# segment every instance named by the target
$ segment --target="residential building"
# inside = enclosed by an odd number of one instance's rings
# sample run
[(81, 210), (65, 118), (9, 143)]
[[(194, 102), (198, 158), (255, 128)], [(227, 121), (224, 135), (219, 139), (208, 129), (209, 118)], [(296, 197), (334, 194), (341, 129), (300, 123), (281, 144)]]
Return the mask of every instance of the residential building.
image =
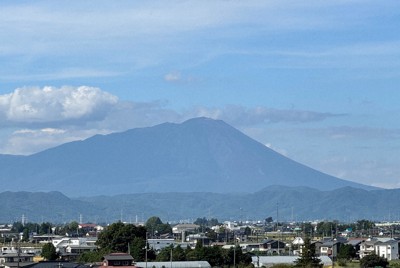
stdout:
[(395, 260), (399, 259), (399, 241), (392, 239), (389, 240), (384, 242), (380, 241), (376, 242), (374, 246), (375, 250), (376, 255), (386, 258), (389, 262), (391, 260)]
[(8, 268), (21, 267), (33, 263), (33, 259), (34, 255), (32, 254), (18, 252), (14, 252), (12, 253), (6, 253), (0, 254), (0, 267)]
[(389, 260), (392, 260), (399, 259), (399, 242), (400, 241), (389, 238), (369, 238), (360, 244), (360, 258), (362, 258), (369, 254), (374, 253)]
[(274, 255), (280, 255), (285, 253), (285, 249), (286, 245), (283, 241), (268, 239), (270, 240), (264, 240), (260, 245), (260, 251), (265, 251), (269, 254)]
[(147, 242), (149, 246), (149, 248), (151, 248), (157, 252), (158, 252), (164, 248), (167, 247), (171, 246), (175, 246), (175, 240), (173, 239), (158, 239), (152, 238), (154, 239), (148, 239)]
[(124, 253), (111, 253), (111, 254), (104, 256), (103, 267), (117, 267), (134, 266), (133, 258), (130, 254)]
[(77, 256), (86, 251), (92, 251), (97, 249), (97, 246), (95, 244), (98, 238), (92, 237), (77, 238), (73, 237), (63, 237), (61, 238), (53, 239), (52, 243), (55, 246), (56, 250), (60, 255), (63, 260), (75, 260)]

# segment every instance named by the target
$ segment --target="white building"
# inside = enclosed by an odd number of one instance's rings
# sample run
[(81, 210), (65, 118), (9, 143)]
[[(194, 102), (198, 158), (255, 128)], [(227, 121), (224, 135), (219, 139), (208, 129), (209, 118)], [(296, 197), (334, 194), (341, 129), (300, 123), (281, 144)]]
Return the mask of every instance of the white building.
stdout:
[(399, 241), (389, 238), (370, 238), (360, 244), (360, 258), (362, 258), (369, 254), (374, 253), (389, 260), (394, 260), (399, 259), (399, 244), (398, 246)]
[(175, 242), (174, 239), (148, 239), (147, 242), (148, 243), (150, 248), (153, 248), (153, 250), (157, 251), (157, 252), (166, 247), (173, 246), (175, 246)]
[(399, 259), (399, 250), (398, 241), (393, 239), (392, 239), (385, 242), (378, 241), (374, 246), (375, 250), (375, 252), (377, 255), (387, 259), (388, 261), (392, 260), (396, 260)]
[(52, 243), (55, 247), (57, 252), (61, 254), (69, 253), (73, 253), (77, 254), (81, 253), (85, 251), (91, 251), (97, 249), (97, 247), (95, 244), (98, 238), (92, 237), (75, 238), (71, 237), (61, 237), (63, 238), (54, 239), (53, 238)]

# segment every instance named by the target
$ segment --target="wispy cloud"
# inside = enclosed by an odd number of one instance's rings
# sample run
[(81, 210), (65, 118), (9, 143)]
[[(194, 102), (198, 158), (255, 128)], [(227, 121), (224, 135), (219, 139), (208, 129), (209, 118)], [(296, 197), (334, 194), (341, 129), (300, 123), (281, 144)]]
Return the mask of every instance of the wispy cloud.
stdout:
[[(338, 1), (322, 4), (318, 1), (310, 1), (299, 3), (292, 1), (207, 1), (193, 2), (179, 1), (125, 2), (115, 5), (109, 2), (99, 2), (90, 1), (83, 3), (60, 2), (56, 5), (48, 1), (33, 3), (3, 4), (0, 20), (0, 38), (3, 42), (0, 46), (0, 56), (9, 63), (10, 68), (0, 73), (1, 78), (9, 80), (18, 78), (17, 73), (26, 72), (25, 78), (35, 70), (34, 65), (43, 66), (33, 78), (59, 77), (59, 79), (75, 77), (96, 77), (103, 72), (110, 74), (106, 67), (112, 65), (113, 73), (128, 72), (135, 69), (161, 65), (180, 57), (180, 65), (202, 62), (215, 58), (229, 51), (236, 53), (243, 51), (239, 41), (245, 38), (257, 38), (258, 42), (265, 43), (261, 36), (272, 38), (287, 33), (301, 31), (326, 31), (348, 27), (359, 27), (360, 21), (369, 20), (380, 12), (389, 12), (395, 3), (390, 1), (380, 5), (380, 9), (374, 8), (374, 1)], [(265, 46), (250, 45), (249, 52), (262, 54), (270, 53), (283, 58), (282, 64), (297, 66), (291, 62), (285, 62), (285, 56), (295, 61), (298, 56), (303, 58), (315, 51), (314, 56), (327, 55), (320, 60), (316, 57), (309, 63), (321, 67), (322, 63), (333, 57), (332, 62), (343, 53), (360, 57), (385, 51), (396, 51), (396, 41), (377, 42), (366, 45), (355, 45), (335, 51), (329, 47), (320, 46), (316, 42), (310, 51), (300, 51), (287, 44), (279, 53), (282, 43)], [(83, 72), (73, 72), (82, 64), (86, 66)], [(55, 65), (56, 61), (63, 62), (63, 66)], [(354, 10), (360, 10), (354, 17)]]
[(218, 119), (222, 119), (236, 126), (249, 126), (266, 123), (279, 123), (283, 122), (296, 123), (303, 123), (323, 121), (323, 120), (334, 117), (348, 116), (345, 114), (321, 113), (321, 112), (291, 109), (291, 110), (278, 109), (263, 107), (248, 108), (243, 106), (235, 105), (231, 105), (223, 108), (215, 108), (197, 107), (193, 113), (199, 116), (203, 116)]

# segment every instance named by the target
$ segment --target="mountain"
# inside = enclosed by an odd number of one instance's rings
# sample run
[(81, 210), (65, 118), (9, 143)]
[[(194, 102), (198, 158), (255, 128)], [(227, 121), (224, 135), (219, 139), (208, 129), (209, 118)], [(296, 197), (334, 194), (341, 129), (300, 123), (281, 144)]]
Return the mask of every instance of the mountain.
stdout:
[(124, 132), (105, 135), (97, 135), (82, 141), (71, 142), (28, 156), (13, 156), (1, 155), (0, 160), (0, 176), (3, 190), (18, 191), (59, 191), (70, 196), (86, 196), (157, 192), (210, 192), (219, 193), (240, 192), (247, 193), (256, 192), (267, 186), (277, 184), (287, 186), (306, 186), (321, 190), (330, 190), (348, 186), (363, 189), (373, 189), (372, 187), (336, 178), (305, 166), (275, 152), (222, 121), (205, 118), (195, 118), (179, 124), (165, 123), (152, 127), (132, 129)]
[(21, 221), (22, 214), (29, 222), (60, 222), (71, 221), (72, 217), (76, 222), (78, 220), (80, 211), (85, 212), (87, 216), (93, 212), (98, 211), (98, 207), (88, 202), (77, 200), (73, 200), (59, 192), (27, 192), (23, 191), (19, 192), (13, 192), (8, 191), (0, 193), (0, 202), (1, 206), (0, 221), (2, 223), (10, 223), (18, 221)]
[(0, 223), (8, 223), (20, 220), (23, 214), (31, 222), (39, 222), (48, 221), (53, 223), (78, 221), (81, 215), (84, 222), (105, 223), (111, 223), (120, 220), (128, 222), (145, 221), (152, 216), (158, 216), (165, 222), (177, 222), (183, 220), (193, 221), (197, 218), (216, 218), (220, 221), (229, 220), (262, 220), (268, 217), (275, 218), (279, 210), (279, 221), (336, 220), (351, 222), (362, 219), (367, 219), (376, 221), (393, 220), (399, 220), (400, 210), (400, 189), (384, 190), (367, 190), (356, 188), (346, 187), (329, 191), (323, 191), (306, 187), (270, 186), (253, 193), (228, 193), (227, 194), (204, 192), (178, 193), (141, 193), (110, 196), (99, 196), (75, 198), (70, 198), (59, 192), (40, 193), (24, 192), (6, 192), (0, 193), (0, 202), (2, 206), (0, 217)]

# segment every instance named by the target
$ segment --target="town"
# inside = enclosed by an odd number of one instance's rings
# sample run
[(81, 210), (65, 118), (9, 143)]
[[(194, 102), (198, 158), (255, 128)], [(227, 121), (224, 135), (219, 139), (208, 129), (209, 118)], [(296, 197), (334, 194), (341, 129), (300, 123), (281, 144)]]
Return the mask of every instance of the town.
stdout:
[(145, 222), (125, 223), (121, 221), (106, 225), (93, 223), (71, 222), (66, 224), (32, 223), (23, 221), (0, 225), (1, 242), (0, 267), (8, 268), (25, 267), (29, 268), (68, 267), (112, 267), (117, 266), (166, 268), (167, 267), (335, 267), (388, 267), (399, 267), (400, 222), (374, 222), (367, 220), (361, 220), (351, 223), (344, 223), (336, 221), (279, 222), (270, 217), (260, 221), (228, 221), (220, 222), (216, 219), (197, 218), (192, 224), (187, 222), (174, 224), (164, 223), (155, 215)]

